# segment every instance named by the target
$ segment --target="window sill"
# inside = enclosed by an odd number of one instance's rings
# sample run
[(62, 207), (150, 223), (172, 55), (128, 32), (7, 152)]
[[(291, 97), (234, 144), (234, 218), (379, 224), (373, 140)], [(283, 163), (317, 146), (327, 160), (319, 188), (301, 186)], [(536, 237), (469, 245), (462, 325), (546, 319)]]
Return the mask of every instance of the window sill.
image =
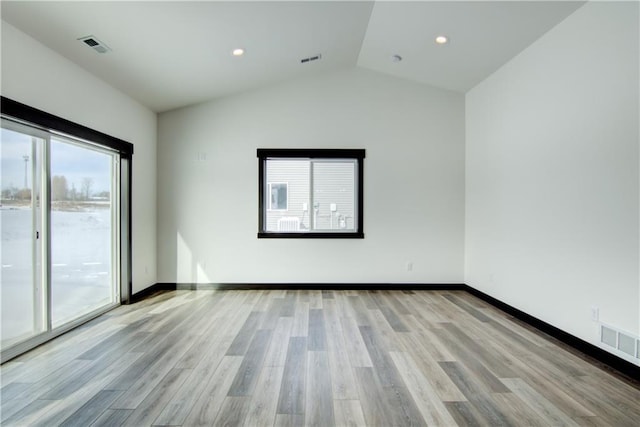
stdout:
[(296, 239), (364, 239), (364, 233), (360, 232), (258, 232), (257, 237), (260, 238), (273, 238)]

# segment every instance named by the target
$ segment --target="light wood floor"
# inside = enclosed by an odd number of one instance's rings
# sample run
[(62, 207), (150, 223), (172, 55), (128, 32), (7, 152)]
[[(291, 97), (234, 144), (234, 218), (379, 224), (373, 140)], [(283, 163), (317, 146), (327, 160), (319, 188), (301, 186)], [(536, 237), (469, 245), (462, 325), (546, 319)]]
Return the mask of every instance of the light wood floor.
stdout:
[(525, 425), (529, 426), (574, 425), (638, 426), (640, 421), (640, 390), (635, 383), (617, 378), (465, 292), (423, 291), (177, 291), (162, 293), (137, 304), (120, 307), (94, 321), (2, 366), (1, 425), (86, 426), (121, 425), (291, 425), (352, 426), (465, 425)]

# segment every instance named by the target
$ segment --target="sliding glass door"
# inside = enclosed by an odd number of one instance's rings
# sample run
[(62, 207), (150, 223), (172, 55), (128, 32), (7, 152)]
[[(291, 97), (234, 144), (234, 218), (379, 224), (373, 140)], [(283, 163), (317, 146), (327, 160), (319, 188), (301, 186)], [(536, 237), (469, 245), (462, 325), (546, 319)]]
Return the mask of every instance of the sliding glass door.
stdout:
[(113, 178), (117, 176), (115, 155), (99, 149), (54, 137), (50, 143), (50, 204), (51, 314), (52, 324), (54, 328), (116, 301), (116, 289), (114, 279), (117, 275), (114, 262), (116, 242), (117, 207), (113, 201), (117, 199), (117, 186)]
[(1, 202), (0, 213), (1, 235), (0, 249), (1, 259), (0, 291), (1, 305), (1, 336), (3, 348), (28, 339), (46, 330), (46, 300), (42, 282), (41, 267), (42, 241), (40, 233), (42, 222), (42, 216), (39, 202), (41, 191), (38, 173), (42, 165), (38, 154), (42, 149), (44, 142), (40, 132), (26, 132), (20, 127), (5, 127), (4, 122), (1, 131)]
[(85, 141), (59, 135), (26, 125), (2, 119), (1, 183), (2, 193), (0, 210), (1, 220), (1, 269), (0, 284), (3, 361), (7, 349), (20, 346), (74, 325), (119, 303), (120, 278), (120, 157), (116, 152)]

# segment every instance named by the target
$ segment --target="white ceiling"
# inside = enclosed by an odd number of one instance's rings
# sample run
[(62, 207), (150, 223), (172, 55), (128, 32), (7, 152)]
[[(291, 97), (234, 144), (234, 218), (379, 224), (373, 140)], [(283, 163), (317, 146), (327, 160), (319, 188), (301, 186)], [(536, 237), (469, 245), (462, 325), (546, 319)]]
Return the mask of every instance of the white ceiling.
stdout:
[[(479, 83), (582, 5), (585, 2), (529, 1), (469, 1), (429, 2), (377, 2), (373, 9), (358, 61), (359, 66), (464, 93)], [(435, 37), (444, 33), (449, 39), (449, 43), (442, 45), (435, 44)], [(397, 63), (389, 60), (395, 53), (404, 59)]]
[[(31, 2), (1, 1), (1, 18), (155, 111), (160, 112), (306, 75), (359, 66), (443, 88), (465, 92), (481, 81), (578, 8), (584, 2), (542, 1), (459, 1), (370, 2), (366, 1), (230, 2), (213, 1), (71, 2)], [(76, 39), (91, 34), (112, 48), (112, 52), (100, 55)], [(434, 43), (435, 36), (442, 33), (450, 37), (450, 43), (441, 47)], [(247, 52), (241, 57), (232, 57), (231, 50), (240, 46)], [(302, 64), (300, 59), (322, 54), (321, 60)], [(390, 61), (394, 53), (403, 57), (401, 62)]]

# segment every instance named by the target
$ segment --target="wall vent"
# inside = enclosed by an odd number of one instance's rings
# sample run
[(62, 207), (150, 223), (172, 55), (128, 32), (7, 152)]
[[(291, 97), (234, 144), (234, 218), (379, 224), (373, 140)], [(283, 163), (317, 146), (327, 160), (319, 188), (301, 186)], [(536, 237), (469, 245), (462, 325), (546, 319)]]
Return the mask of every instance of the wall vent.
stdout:
[(601, 327), (601, 342), (611, 347), (617, 348), (617, 331), (603, 325)]
[(108, 46), (93, 36), (87, 36), (77, 39), (93, 49), (97, 52), (103, 54), (110, 52), (112, 50)]
[(316, 61), (322, 58), (321, 54), (320, 54), (306, 58), (301, 59), (301, 63), (306, 63), (314, 61)]
[(638, 337), (608, 325), (600, 323), (600, 342), (607, 348), (613, 349), (618, 354), (628, 360), (640, 365), (640, 337)]

